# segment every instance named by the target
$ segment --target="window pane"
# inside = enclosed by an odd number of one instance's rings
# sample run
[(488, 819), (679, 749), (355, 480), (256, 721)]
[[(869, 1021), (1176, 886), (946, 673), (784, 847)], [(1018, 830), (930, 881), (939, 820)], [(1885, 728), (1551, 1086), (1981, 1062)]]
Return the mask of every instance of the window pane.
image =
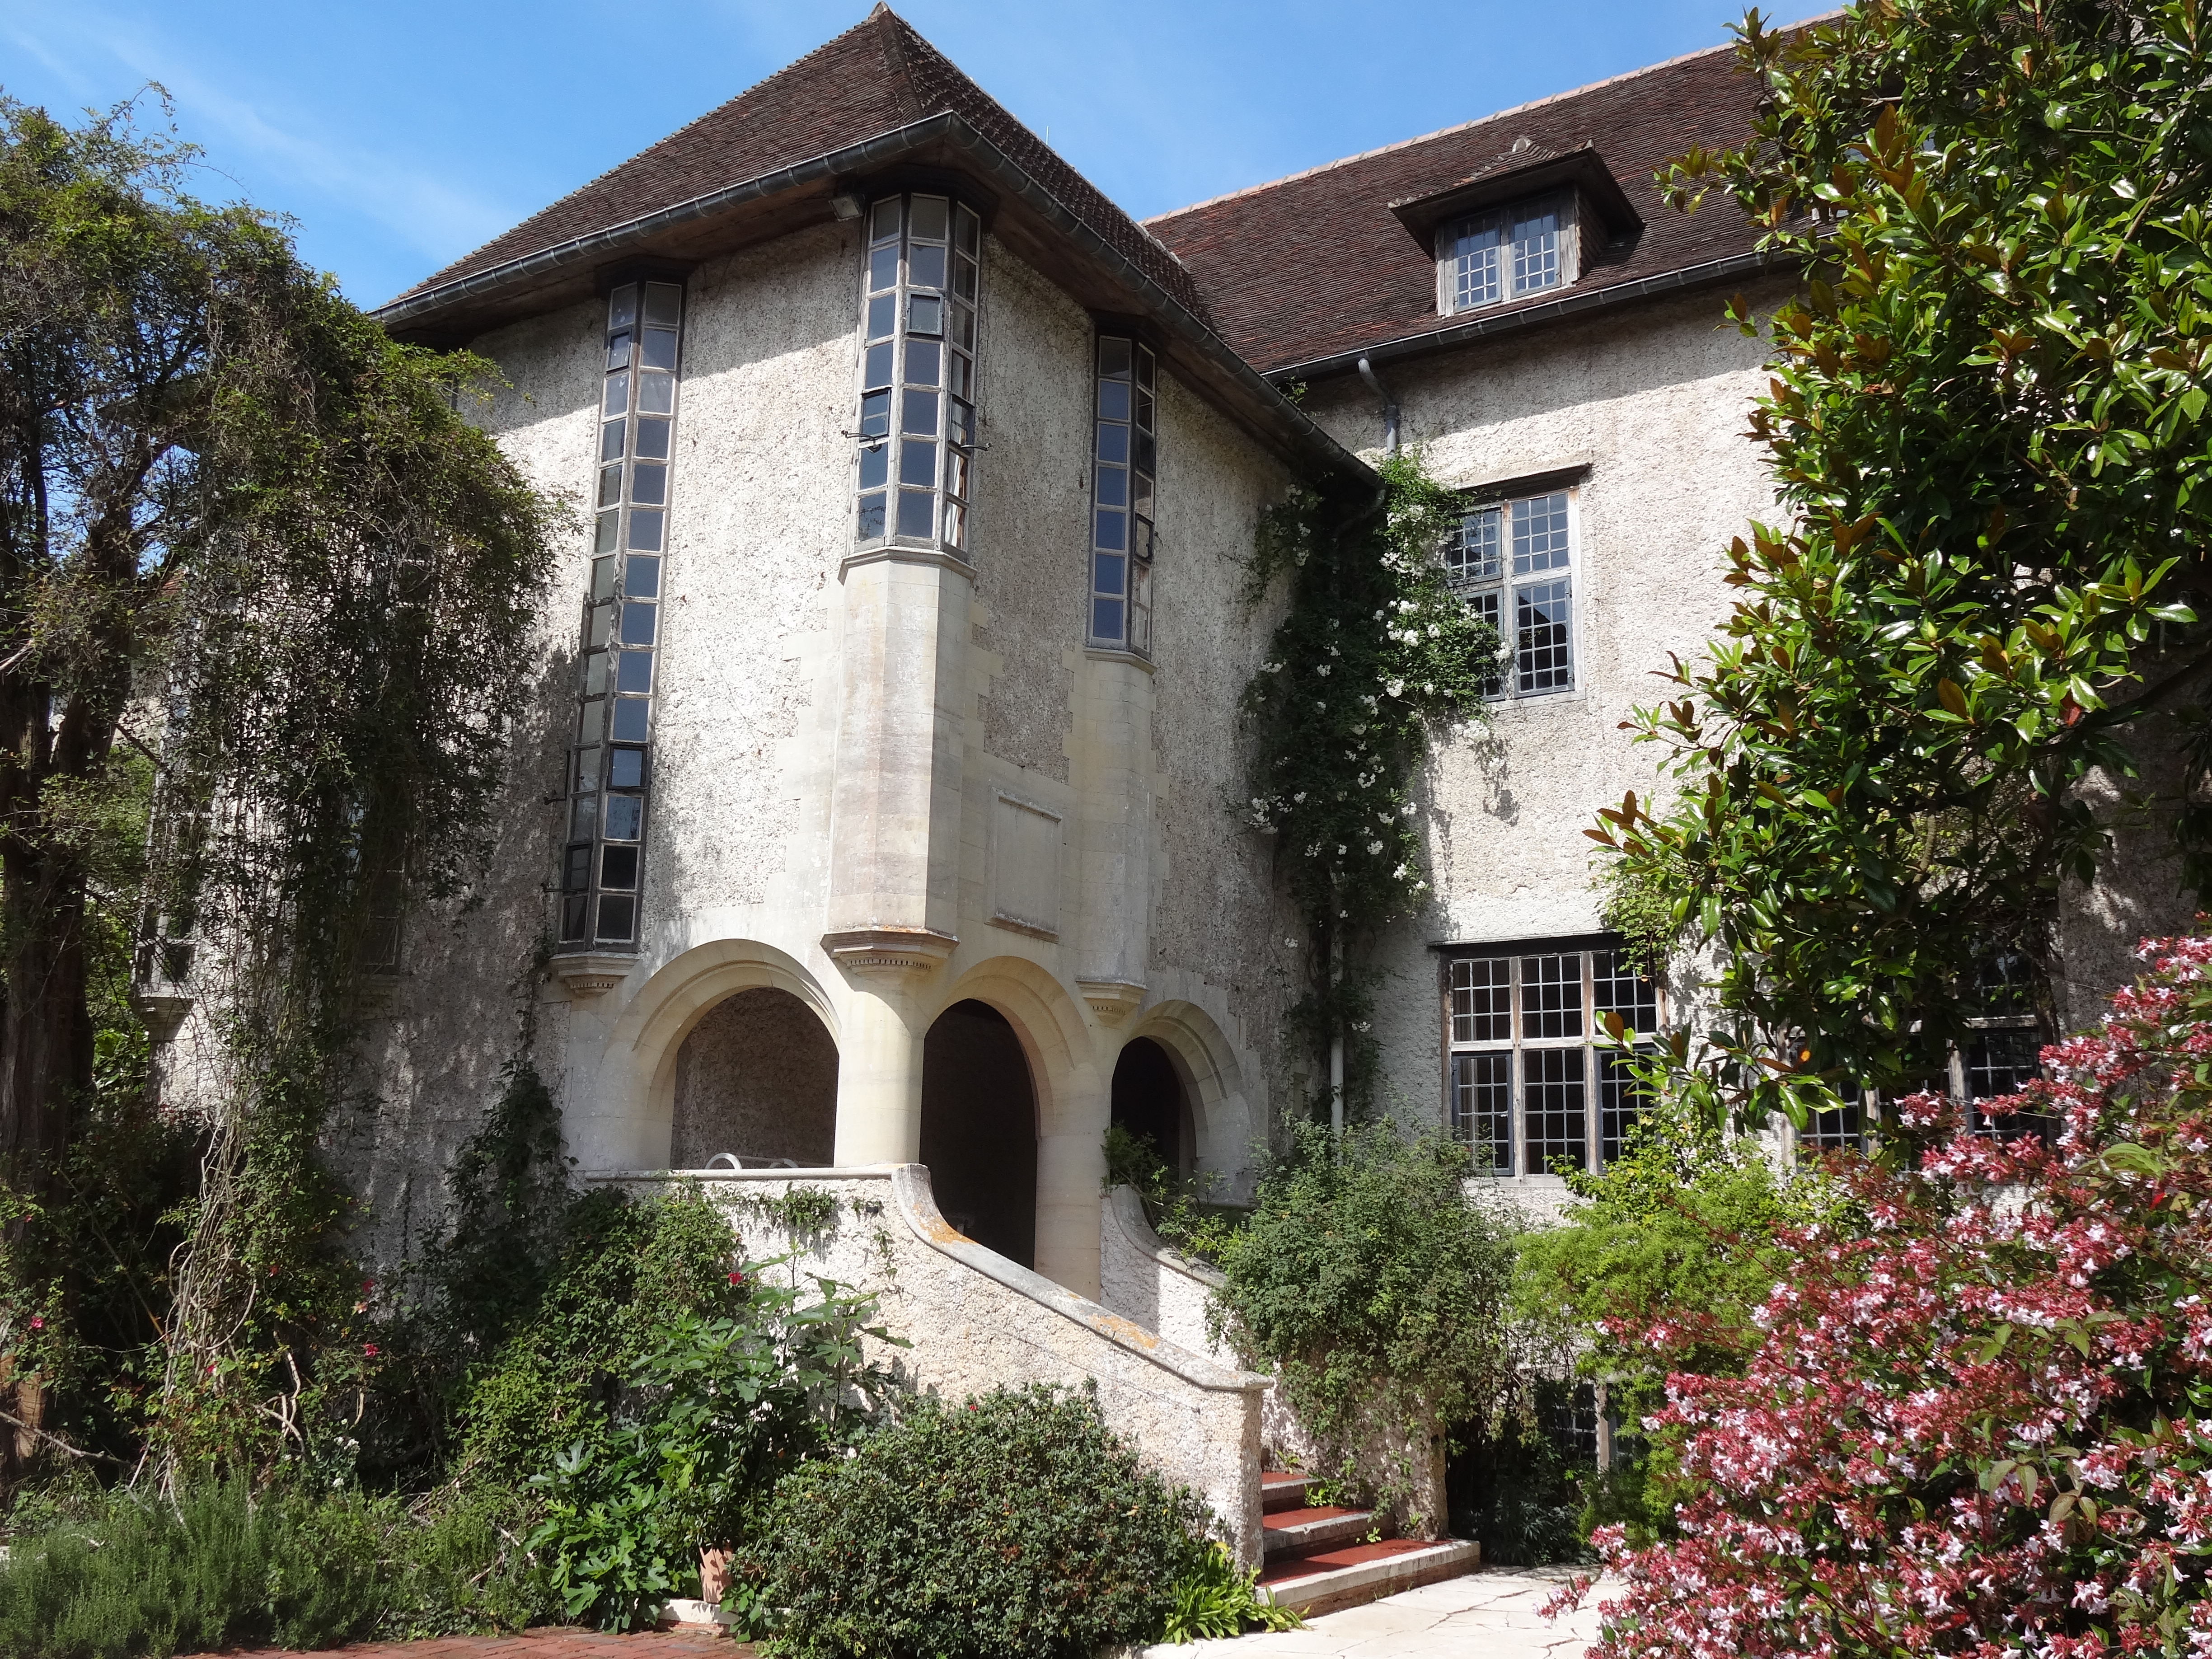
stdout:
[(1597, 1053), (1600, 1121), (1600, 1156), (1601, 1164), (1609, 1164), (1620, 1157), (1647, 1097), (1629, 1070), (1630, 1055), (1616, 1048)]
[(608, 342), (606, 367), (609, 370), (623, 369), (629, 366), (631, 334), (625, 331), (611, 335)]
[(591, 794), (598, 790), (600, 758), (600, 750), (596, 748), (576, 750), (574, 771), (574, 789), (580, 793)]
[(956, 397), (969, 398), (972, 393), (973, 364), (957, 350), (951, 352), (948, 361), (946, 386)]
[(1141, 430), (1134, 434), (1132, 464), (1136, 469), (1157, 476), (1155, 438)]
[(1146, 518), (1152, 517), (1155, 508), (1153, 480), (1144, 473), (1133, 474), (1132, 483), (1132, 506), (1134, 511)]
[(641, 743), (647, 740), (648, 734), (647, 714), (647, 699), (641, 697), (619, 697), (615, 700), (610, 736), (616, 740)]
[(901, 224), (902, 198), (895, 196), (874, 203), (871, 211), (870, 228), (872, 241), (880, 241), (897, 236)]
[(618, 504), (621, 499), (622, 468), (618, 465), (601, 469), (599, 475), (596, 505), (602, 507)]
[(650, 646), (654, 641), (658, 608), (655, 605), (632, 603), (623, 605), (621, 623), (621, 643), (626, 646)]
[(863, 495), (860, 499), (856, 533), (859, 539), (864, 541), (880, 539), (885, 534), (886, 496), (882, 493)]
[(943, 197), (917, 196), (912, 198), (910, 214), (910, 234), (918, 240), (945, 241), (948, 234), (948, 201)]
[(610, 375), (606, 381), (602, 413), (611, 416), (624, 414), (628, 408), (629, 375), (625, 370)]
[(1127, 550), (1127, 514), (1118, 511), (1102, 509), (1096, 513), (1095, 545), (1098, 548), (1118, 551)]
[(1100, 594), (1119, 597), (1124, 595), (1127, 562), (1122, 555), (1101, 553), (1094, 556), (1093, 590)]
[(890, 447), (886, 442), (863, 447), (860, 453), (860, 486), (864, 489), (881, 487), (887, 482)]
[(898, 250), (896, 245), (876, 248), (869, 257), (869, 285), (872, 291), (888, 290), (896, 287), (898, 270)]
[(1570, 636), (1571, 594), (1568, 581), (1563, 579), (1517, 588), (1515, 592), (1515, 655), (1517, 690), (1524, 693), (1569, 689), (1572, 685)]
[(595, 798), (586, 797), (574, 801), (572, 807), (571, 836), (586, 839), (594, 835), (597, 819)]
[(634, 599), (651, 599), (658, 597), (661, 561), (656, 556), (633, 555), (626, 562), (623, 582), (625, 596)]
[[(618, 790), (642, 787), (644, 750), (634, 748), (617, 748), (609, 750), (609, 787)], [(621, 797), (610, 797), (609, 834), (615, 834), (613, 805)]]
[(1154, 429), (1154, 402), (1151, 394), (1139, 390), (1135, 395), (1134, 423), (1141, 431), (1150, 432)]
[(659, 508), (635, 508), (630, 512), (627, 542), (628, 549), (634, 550), (656, 552), (661, 550), (664, 514)]
[(926, 538), (931, 537), (933, 532), (935, 496), (932, 491), (908, 489), (899, 491), (897, 532), (898, 535)]
[[(620, 653), (616, 679), (616, 689), (623, 693), (646, 694), (652, 690), (652, 674), (654, 653), (649, 651), (631, 651)], [(621, 730), (619, 718), (614, 737), (620, 740), (628, 735)]]
[(952, 442), (971, 446), (975, 441), (973, 410), (971, 405), (961, 398), (955, 397), (947, 398), (948, 435)]
[(1510, 1051), (1491, 1054), (1463, 1054), (1452, 1057), (1450, 1093), (1451, 1128), (1455, 1138), (1468, 1146), (1477, 1171), (1506, 1176), (1514, 1173), (1511, 1128)]
[(1453, 1043), (1510, 1041), (1511, 1034), (1510, 963), (1507, 958), (1456, 959), (1451, 965), (1450, 993)]
[(1469, 582), (1496, 579), (1499, 575), (1500, 510), (1495, 507), (1482, 507), (1468, 513), (1448, 534), (1443, 556), (1448, 578)]
[(940, 375), (941, 347), (938, 341), (915, 339), (908, 341), (904, 380), (912, 386), (933, 386), (939, 385)]
[(941, 541), (956, 547), (964, 547), (967, 507), (960, 501), (947, 499), (944, 507), (944, 522), (940, 535)]
[(586, 644), (587, 649), (596, 649), (607, 644), (611, 627), (613, 608), (612, 605), (601, 605), (591, 608), (586, 619)]
[(1519, 576), (1555, 569), (1565, 569), (1569, 564), (1567, 496), (1562, 492), (1511, 503), (1511, 541), (1514, 575)]
[(1594, 1004), (1597, 1012), (1617, 1012), (1632, 1030), (1646, 1037), (1653, 1035), (1657, 1028), (1656, 986), (1637, 971), (1626, 951), (1602, 950), (1591, 952)]
[(562, 902), (562, 940), (564, 944), (581, 940), (585, 936), (585, 920), (589, 903), (588, 896), (578, 896), (564, 899)]
[(1520, 217), (1513, 228), (1513, 280), (1516, 295), (1557, 286), (1562, 278), (1559, 264), (1559, 216), (1556, 209)]
[(635, 889), (639, 850), (634, 846), (607, 846), (602, 853), (601, 883), (604, 888), (624, 890)]
[(665, 460), (669, 454), (671, 422), (665, 417), (641, 418), (637, 424), (636, 455), (643, 459)]
[(1524, 1039), (1580, 1037), (1583, 1034), (1583, 1010), (1582, 956), (1578, 953), (1524, 957), (1521, 964), (1521, 1034)]
[(941, 246), (915, 246), (908, 252), (908, 281), (913, 287), (940, 289), (944, 287), (946, 267), (946, 250)]
[(630, 496), (632, 502), (655, 505), (662, 504), (666, 499), (666, 467), (659, 465), (633, 464)]
[(1126, 464), (1128, 458), (1129, 429), (1126, 425), (1102, 422), (1097, 427), (1097, 455), (1101, 461), (1115, 464)]
[(1106, 336), (1099, 341), (1099, 372), (1102, 377), (1125, 376), (1129, 373), (1131, 366), (1131, 347), (1129, 340)]
[(929, 441), (906, 439), (900, 446), (900, 480), (902, 483), (927, 487), (933, 486), (937, 481), (937, 444)]
[(956, 210), (956, 244), (963, 252), (972, 256), (978, 252), (980, 239), (980, 217), (973, 210), (962, 205)]
[(868, 393), (862, 398), (860, 430), (863, 436), (882, 436), (889, 432), (890, 393), (886, 391)]
[(605, 462), (619, 460), (623, 456), (627, 420), (617, 420), (606, 422), (603, 428), (600, 459)]
[[(605, 797), (605, 834), (611, 840), (636, 840), (641, 838), (642, 797), (633, 794), (611, 794)], [(616, 751), (617, 760), (625, 753), (636, 757), (637, 751)]]
[(1148, 390), (1154, 386), (1154, 355), (1148, 348), (1139, 347), (1136, 353), (1136, 379), (1139, 386)]
[(894, 369), (894, 346), (887, 341), (868, 347), (864, 365), (864, 385), (872, 387), (888, 386), (892, 380)]
[(907, 390), (902, 395), (902, 432), (933, 436), (937, 431), (939, 393), (929, 391)]
[(592, 570), (591, 597), (594, 601), (603, 601), (611, 597), (614, 590), (616, 560), (611, 556), (593, 559)]
[(647, 327), (642, 333), (641, 366), (647, 370), (673, 370), (677, 354), (677, 335), (674, 330)]
[(668, 414), (672, 412), (674, 380), (672, 374), (653, 373), (640, 375), (638, 410), (647, 414)]
[(934, 336), (942, 333), (944, 301), (935, 295), (915, 294), (909, 298), (909, 331), (914, 334)]
[(1523, 1074), (1522, 1102), (1528, 1174), (1550, 1172), (1554, 1159), (1563, 1159), (1579, 1170), (1587, 1160), (1584, 1091), (1585, 1050), (1575, 1048), (1522, 1050)]
[(1124, 602), (1117, 599), (1094, 598), (1093, 604), (1092, 636), (1100, 641), (1118, 641), (1122, 638), (1122, 617)]
[[(1500, 594), (1495, 591), (1468, 595), (1468, 604), (1476, 618), (1489, 627), (1506, 650), (1505, 654), (1510, 661), (1510, 643), (1500, 629)], [(1482, 687), (1482, 696), (1488, 697), (1500, 696), (1504, 689), (1503, 664), (1498, 670), (1486, 678)]]
[(607, 690), (608, 668), (608, 653), (602, 651), (589, 653), (586, 657), (584, 689), (586, 696), (600, 696)]
[(970, 305), (956, 303), (952, 308), (952, 320), (948, 337), (951, 343), (963, 350), (973, 351), (975, 345), (975, 312)]
[(973, 458), (966, 452), (956, 448), (948, 450), (946, 457), (947, 471), (945, 487), (951, 494), (964, 500), (969, 495)]
[(577, 742), (580, 746), (587, 747), (598, 744), (603, 733), (605, 714), (605, 702), (601, 698), (585, 701), (580, 708)]
[(611, 330), (627, 329), (635, 322), (636, 288), (632, 284), (623, 284), (611, 290), (609, 296), (609, 326)]
[(635, 930), (635, 901), (633, 896), (623, 895), (605, 895), (600, 898), (597, 936), (600, 940), (612, 942), (628, 942), (633, 938)]
[(961, 300), (972, 303), (976, 296), (978, 283), (978, 270), (975, 261), (964, 257), (957, 260), (954, 273), (955, 280), (954, 293)]
[(885, 339), (894, 331), (896, 315), (896, 295), (882, 295), (870, 299), (867, 303), (867, 336), (872, 340)]
[(1130, 413), (1130, 388), (1125, 381), (1103, 380), (1098, 385), (1098, 415), (1102, 419), (1127, 421)]
[(679, 320), (682, 289), (678, 285), (656, 283), (646, 284), (644, 321), (648, 324), (674, 327)]
[(1451, 276), (1452, 308), (1457, 311), (1495, 302), (1500, 296), (1499, 250), (1495, 244), (1495, 228), (1487, 234), (1490, 240), (1472, 246), (1462, 242), (1463, 251), (1454, 258)]
[(1111, 466), (1103, 466), (1098, 469), (1097, 479), (1097, 502), (1102, 507), (1125, 507), (1128, 505), (1128, 474), (1125, 469)]

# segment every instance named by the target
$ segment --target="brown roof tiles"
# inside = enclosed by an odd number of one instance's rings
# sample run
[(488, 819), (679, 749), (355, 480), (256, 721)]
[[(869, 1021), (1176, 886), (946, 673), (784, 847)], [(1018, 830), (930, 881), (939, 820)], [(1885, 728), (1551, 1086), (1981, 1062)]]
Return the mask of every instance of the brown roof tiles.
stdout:
[[(1719, 47), (1159, 216), (1146, 225), (1189, 269), (1227, 342), (1264, 374), (1444, 329), (1467, 319), (1437, 315), (1435, 264), (1389, 205), (1434, 195), (1500, 167), (1595, 145), (1645, 225), (1626, 242), (1584, 250), (1579, 290), (1674, 272), (1752, 250), (1757, 234), (1731, 204), (1717, 194), (1690, 216), (1664, 205), (1652, 175), (1691, 146), (1739, 143), (1747, 135), (1757, 83), (1737, 71), (1732, 47)], [(1485, 312), (1485, 315), (1546, 303), (1552, 295)]]

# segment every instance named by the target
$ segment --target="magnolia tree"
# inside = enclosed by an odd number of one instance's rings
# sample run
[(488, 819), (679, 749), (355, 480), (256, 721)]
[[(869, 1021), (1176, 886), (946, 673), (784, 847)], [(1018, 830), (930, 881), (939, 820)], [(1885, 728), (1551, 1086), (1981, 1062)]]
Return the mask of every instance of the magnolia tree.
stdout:
[[(1637, 1548), (1614, 1527), (1595, 1540), (1626, 1593), (1607, 1603), (1596, 1656), (2043, 1653), (2063, 1659), (2118, 1651), (2212, 1656), (2212, 937), (2148, 942), (2148, 977), (2117, 998), (2102, 1030), (2045, 1051), (2045, 1080), (1996, 1109), (2054, 1121), (2053, 1139), (1966, 1133), (1948, 1102), (1924, 1094), (1902, 1103), (1901, 1135), (1921, 1149), (1904, 1170), (1851, 1158), (1832, 1172), (1867, 1224), (1784, 1231), (1784, 1273), (1763, 1304), (1740, 1376), (1675, 1374), (1646, 1430), (1675, 1462), (1680, 1484), (1674, 1536)], [(1691, 1326), (1662, 1310), (1607, 1332), (1690, 1364)]]

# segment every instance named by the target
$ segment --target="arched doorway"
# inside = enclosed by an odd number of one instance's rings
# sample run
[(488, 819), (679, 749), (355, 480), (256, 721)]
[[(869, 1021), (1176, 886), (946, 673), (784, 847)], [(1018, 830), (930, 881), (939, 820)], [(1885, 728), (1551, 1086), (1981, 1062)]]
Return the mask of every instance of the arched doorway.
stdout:
[(1037, 1135), (1035, 1089), (1019, 1041), (1005, 1017), (984, 1002), (965, 1000), (941, 1013), (925, 1039), (921, 1127), (921, 1160), (929, 1168), (937, 1205), (949, 1223), (971, 1238), (1024, 1267), (1034, 1267)]
[(787, 1159), (802, 1167), (826, 1167), (833, 1158), (838, 1072), (837, 1045), (817, 1016), (798, 997), (780, 988), (756, 988), (732, 994), (708, 1010), (684, 1040), (676, 1059), (671, 1160), (674, 1168), (700, 1168), (718, 1153), (734, 1153), (750, 1168), (765, 1161)]
[(1111, 1086), (1110, 1121), (1149, 1141), (1176, 1175), (1189, 1176), (1195, 1163), (1195, 1131), (1181, 1073), (1164, 1046), (1149, 1038), (1137, 1037), (1125, 1044), (1117, 1060)]

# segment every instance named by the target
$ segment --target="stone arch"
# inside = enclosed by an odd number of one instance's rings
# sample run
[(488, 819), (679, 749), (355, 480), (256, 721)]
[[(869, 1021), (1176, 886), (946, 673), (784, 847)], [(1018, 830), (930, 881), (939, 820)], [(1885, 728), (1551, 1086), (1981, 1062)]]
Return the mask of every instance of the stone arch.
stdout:
[(727, 1154), (748, 1167), (782, 1162), (800, 1168), (828, 1168), (834, 1157), (839, 1053), (827, 1027), (799, 997), (776, 986), (756, 986), (736, 992), (707, 1009), (677, 1048), (673, 1073), (671, 1164), (693, 1170)]
[(1241, 1188), (1250, 1166), (1252, 1143), (1265, 1132), (1252, 1113), (1236, 1051), (1211, 1015), (1192, 1002), (1170, 1000), (1144, 1009), (1126, 1039), (1149, 1038), (1166, 1051), (1181, 1074), (1193, 1126), (1198, 1171), (1223, 1176), (1231, 1190)]
[(1151, 1036), (1140, 1033), (1125, 1040), (1116, 1058), (1109, 1085), (1110, 1121), (1149, 1144), (1176, 1175), (1189, 1176), (1195, 1164), (1195, 1125), (1186, 1067), (1173, 1052)]
[[(684, 1042), (712, 1008), (734, 994), (760, 987), (787, 992), (813, 1012), (837, 1044), (841, 1027), (836, 1006), (811, 971), (787, 953), (755, 939), (720, 939), (684, 951), (655, 970), (621, 1007), (601, 1015), (608, 1023), (597, 1073), (584, 1082), (585, 1101), (568, 1116), (565, 1127), (572, 1154), (585, 1170), (666, 1168), (671, 1151), (678, 1055)], [(570, 1019), (589, 1018), (601, 1012), (580, 1004)]]
[(941, 1212), (958, 1231), (1025, 1267), (1035, 1266), (1037, 1188), (1037, 1095), (1034, 1066), (1011, 1021), (992, 1004), (966, 998), (940, 1011), (924, 1036), (918, 1148)]

